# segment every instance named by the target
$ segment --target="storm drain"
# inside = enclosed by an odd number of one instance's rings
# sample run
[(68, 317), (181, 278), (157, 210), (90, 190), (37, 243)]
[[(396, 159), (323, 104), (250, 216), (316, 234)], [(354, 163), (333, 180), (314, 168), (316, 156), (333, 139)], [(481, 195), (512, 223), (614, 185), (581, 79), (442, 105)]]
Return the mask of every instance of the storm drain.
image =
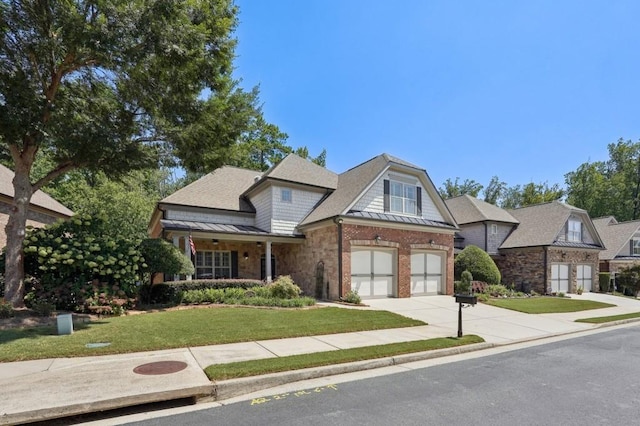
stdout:
[(141, 365), (134, 368), (133, 371), (134, 373), (144, 375), (157, 375), (170, 374), (178, 372), (186, 368), (187, 366), (186, 362), (174, 361), (159, 361)]

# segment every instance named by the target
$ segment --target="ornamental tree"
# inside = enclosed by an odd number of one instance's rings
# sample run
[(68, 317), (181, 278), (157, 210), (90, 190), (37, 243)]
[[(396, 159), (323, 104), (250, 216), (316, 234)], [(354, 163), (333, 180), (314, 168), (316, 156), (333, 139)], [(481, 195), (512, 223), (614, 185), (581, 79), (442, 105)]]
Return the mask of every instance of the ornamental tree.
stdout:
[[(0, 0), (0, 156), (9, 161), (15, 173), (13, 181), (14, 195), (7, 227), (5, 299), (15, 306), (23, 305), (23, 247), (27, 210), (33, 193), (54, 179), (74, 169), (103, 172), (109, 178), (118, 177), (131, 170), (156, 167), (160, 160), (171, 160), (189, 170), (200, 171), (223, 163), (219, 148), (230, 147), (260, 114), (257, 104), (257, 89), (244, 93), (232, 78), (235, 39), (231, 36), (237, 24), (237, 9), (230, 0), (98, 0), (40, 1)], [(32, 173), (34, 162), (43, 153), (52, 159), (51, 167), (36, 178)]]
[(461, 279), (463, 272), (468, 271), (475, 280), (486, 282), (490, 284), (500, 284), (501, 280), (501, 274), (495, 263), (488, 253), (476, 246), (470, 245), (462, 250), (457, 256), (454, 262), (454, 275), (457, 280)]

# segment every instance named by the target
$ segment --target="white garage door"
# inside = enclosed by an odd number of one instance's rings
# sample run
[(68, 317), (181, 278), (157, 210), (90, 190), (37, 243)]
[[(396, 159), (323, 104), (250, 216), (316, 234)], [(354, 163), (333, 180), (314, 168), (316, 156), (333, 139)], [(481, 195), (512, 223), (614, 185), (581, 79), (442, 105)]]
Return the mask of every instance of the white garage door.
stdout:
[(551, 267), (551, 289), (552, 293), (560, 293), (558, 292), (568, 293), (569, 289), (569, 265), (565, 264), (552, 264)]
[(592, 265), (577, 265), (577, 287), (580, 288), (581, 286), (584, 292), (592, 292)]
[(352, 290), (356, 290), (361, 297), (386, 297), (395, 295), (395, 251), (391, 250), (369, 249), (354, 248), (351, 252), (351, 286)]
[(439, 252), (433, 252), (413, 251), (411, 255), (411, 295), (445, 293), (444, 286), (445, 281), (443, 272), (444, 268), (444, 260), (447, 254)]

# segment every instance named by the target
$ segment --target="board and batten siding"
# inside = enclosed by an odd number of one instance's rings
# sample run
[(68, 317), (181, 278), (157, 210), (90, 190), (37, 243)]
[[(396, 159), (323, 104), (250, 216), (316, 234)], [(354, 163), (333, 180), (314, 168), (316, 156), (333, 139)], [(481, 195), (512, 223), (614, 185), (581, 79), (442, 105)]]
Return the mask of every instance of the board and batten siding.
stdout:
[[(309, 191), (290, 187), (272, 186), (272, 201), (273, 211), (271, 217), (271, 232), (279, 234), (291, 235), (295, 233), (295, 229), (302, 219), (307, 216), (318, 202), (324, 196), (324, 192)], [(281, 199), (281, 189), (284, 188), (291, 190), (291, 202), (283, 202)]]
[(384, 213), (384, 180), (399, 180), (405, 183), (412, 183), (421, 188), (422, 188), (422, 218), (441, 222), (445, 222), (444, 218), (438, 210), (430, 195), (425, 189), (418, 178), (411, 175), (407, 175), (396, 172), (387, 172), (371, 186), (369, 190), (356, 202), (352, 209), (358, 211), (364, 211), (376, 213)]
[(187, 211), (168, 209), (166, 212), (166, 218), (172, 220), (179, 220), (196, 222), (217, 223), (237, 225), (254, 226), (255, 222), (252, 217), (242, 216), (238, 216), (230, 214), (208, 213), (201, 212)]

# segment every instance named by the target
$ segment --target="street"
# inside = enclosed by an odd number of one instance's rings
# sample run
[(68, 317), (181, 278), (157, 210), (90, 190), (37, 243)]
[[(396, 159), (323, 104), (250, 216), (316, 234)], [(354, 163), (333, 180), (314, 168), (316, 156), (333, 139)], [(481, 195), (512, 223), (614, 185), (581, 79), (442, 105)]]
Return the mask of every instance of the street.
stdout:
[(317, 425), (411, 425), (415, 424), (450, 425), (486, 424), (495, 425), (548, 425), (637, 424), (640, 411), (640, 328), (636, 326), (488, 356), (368, 379), (277, 394), (214, 408), (140, 422), (134, 425), (174, 425), (178, 424), (201, 425)]

